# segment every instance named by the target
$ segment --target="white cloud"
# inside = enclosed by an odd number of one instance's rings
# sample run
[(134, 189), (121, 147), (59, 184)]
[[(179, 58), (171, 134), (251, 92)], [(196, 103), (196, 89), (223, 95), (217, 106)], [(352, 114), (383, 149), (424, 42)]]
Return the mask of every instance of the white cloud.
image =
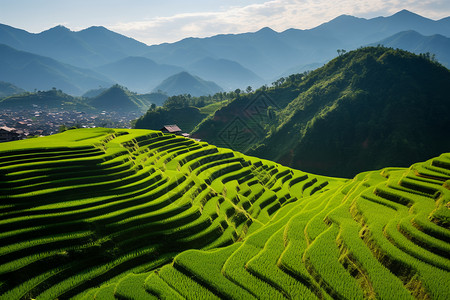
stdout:
[(346, 14), (363, 17), (373, 17), (381, 15), (390, 15), (402, 9), (406, 9), (434, 19), (445, 17), (450, 14), (450, 5), (448, 0), (344, 0), (337, 1), (318, 0), (274, 0), (261, 3), (241, 6), (222, 7), (221, 10), (195, 13), (181, 13), (166, 17), (156, 17), (148, 20), (115, 24), (107, 27), (113, 30), (135, 38), (148, 44), (177, 41), (185, 37), (205, 37), (218, 34), (248, 32), (255, 31), (267, 26), (277, 31), (281, 31), (291, 28), (308, 29), (330, 20), (342, 14)]

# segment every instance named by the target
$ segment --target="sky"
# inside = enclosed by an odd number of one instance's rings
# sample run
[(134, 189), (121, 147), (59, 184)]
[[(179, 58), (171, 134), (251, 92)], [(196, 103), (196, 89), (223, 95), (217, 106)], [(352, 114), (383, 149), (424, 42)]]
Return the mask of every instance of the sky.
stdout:
[(303, 29), (310, 29), (343, 14), (366, 18), (381, 16), (389, 16), (403, 9), (410, 11), (435, 20), (450, 16), (450, 0), (282, 0), (165, 0), (161, 1), (149, 0), (0, 0), (0, 23), (37, 33), (61, 24), (75, 32), (93, 26), (102, 26), (150, 45), (177, 41), (187, 37), (206, 37), (218, 34), (253, 32), (265, 27), (269, 27), (277, 31), (282, 31), (290, 28)]

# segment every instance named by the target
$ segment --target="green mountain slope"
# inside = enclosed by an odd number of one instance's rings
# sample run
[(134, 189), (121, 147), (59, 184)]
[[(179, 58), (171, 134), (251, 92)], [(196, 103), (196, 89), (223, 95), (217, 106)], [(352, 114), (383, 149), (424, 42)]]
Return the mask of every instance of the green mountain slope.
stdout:
[(351, 180), (318, 176), (287, 168), (275, 163), (180, 137), (147, 130), (118, 130), (97, 128), (74, 130), (43, 138), (0, 144), (0, 297), (7, 299), (29, 298), (46, 299), (100, 299), (207, 298), (328, 299), (333, 298), (356, 299), (370, 298), (389, 299), (449, 299), (447, 284), (450, 277), (449, 245), (450, 153), (407, 168), (390, 168), (360, 174)]
[(177, 95), (189, 94), (193, 96), (202, 96), (213, 95), (219, 92), (223, 92), (223, 89), (215, 83), (211, 81), (206, 81), (196, 76), (191, 75), (187, 72), (182, 72), (171, 76), (167, 78), (154, 88), (154, 91), (162, 91), (170, 96)]
[[(285, 83), (256, 94), (245, 95), (215, 113), (213, 117), (199, 125), (193, 135), (216, 145), (230, 147), (248, 154), (276, 161), (305, 171), (333, 176), (351, 177), (362, 171), (381, 168), (387, 165), (404, 166), (435, 156), (450, 149), (450, 140), (444, 138), (450, 125), (449, 115), (450, 111), (450, 71), (426, 58), (408, 52), (380, 47), (369, 47), (353, 51), (336, 58), (326, 65), (305, 76), (289, 77)], [(236, 131), (232, 138), (227, 134)]]

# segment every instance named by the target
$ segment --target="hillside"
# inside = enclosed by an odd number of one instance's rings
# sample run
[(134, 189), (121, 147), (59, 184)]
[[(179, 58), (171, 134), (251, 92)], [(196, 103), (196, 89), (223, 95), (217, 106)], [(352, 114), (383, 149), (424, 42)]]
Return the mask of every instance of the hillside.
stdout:
[(0, 80), (10, 82), (29, 91), (37, 90), (47, 90), (55, 87), (73, 95), (80, 95), (87, 90), (101, 86), (107, 86), (111, 85), (111, 81), (102, 75), (88, 69), (84, 69), (61, 63), (51, 58), (37, 55), (32, 53), (17, 50), (8, 46), (0, 44)]
[(6, 82), (0, 81), (0, 99), (9, 96), (23, 93), (26, 91), (10, 83)]
[(79, 299), (181, 299), (256, 298), (279, 299), (364, 299), (448, 299), (450, 295), (447, 285), (450, 275), (449, 247), (450, 153), (407, 168), (390, 168), (360, 174), (351, 180), (318, 176), (287, 168), (275, 163), (180, 137), (147, 130), (118, 130), (97, 128), (72, 130), (48, 137), (0, 144), (0, 241), (0, 297), (7, 299), (31, 298), (44, 299), (64, 299), (75, 296)]
[[(260, 96), (260, 92), (242, 96), (217, 112), (215, 116), (201, 123), (193, 134), (197, 137), (219, 146), (226, 146), (245, 153), (276, 161), (305, 171), (333, 176), (352, 177), (359, 172), (381, 168), (386, 165), (407, 166), (416, 161), (421, 161), (450, 149), (450, 140), (442, 139), (450, 125), (448, 116), (450, 112), (450, 71), (424, 57), (403, 51), (380, 47), (369, 47), (350, 52), (337, 58), (306, 76), (294, 78), (267, 90)], [(227, 135), (230, 130), (239, 133), (232, 138)]]
[(133, 128), (140, 129), (160, 130), (164, 125), (175, 124), (185, 133), (190, 133), (201, 122), (217, 110), (226, 105), (236, 96), (236, 92), (221, 92), (216, 94), (207, 96), (193, 97), (189, 95), (183, 95), (173, 96), (166, 98), (160, 107), (152, 107), (143, 115), (134, 122)]
[(197, 76), (193, 76), (187, 72), (181, 72), (167, 78), (154, 88), (154, 91), (161, 91), (169, 95), (169, 96), (189, 94), (193, 96), (202, 96), (213, 95), (219, 92), (223, 92), (223, 89), (215, 83), (211, 81), (207, 81)]

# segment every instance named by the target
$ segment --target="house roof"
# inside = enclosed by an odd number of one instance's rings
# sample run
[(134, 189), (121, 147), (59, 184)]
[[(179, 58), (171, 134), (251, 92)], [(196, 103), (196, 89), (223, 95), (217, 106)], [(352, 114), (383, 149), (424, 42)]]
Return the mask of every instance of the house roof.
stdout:
[(6, 126), (2, 126), (1, 128), (0, 126), (0, 130), (2, 130), (10, 132), (15, 132), (16, 130), (15, 128), (11, 128)]
[(180, 132), (181, 132), (181, 129), (176, 125), (166, 125), (160, 130), (163, 131), (168, 131), (169, 133)]

